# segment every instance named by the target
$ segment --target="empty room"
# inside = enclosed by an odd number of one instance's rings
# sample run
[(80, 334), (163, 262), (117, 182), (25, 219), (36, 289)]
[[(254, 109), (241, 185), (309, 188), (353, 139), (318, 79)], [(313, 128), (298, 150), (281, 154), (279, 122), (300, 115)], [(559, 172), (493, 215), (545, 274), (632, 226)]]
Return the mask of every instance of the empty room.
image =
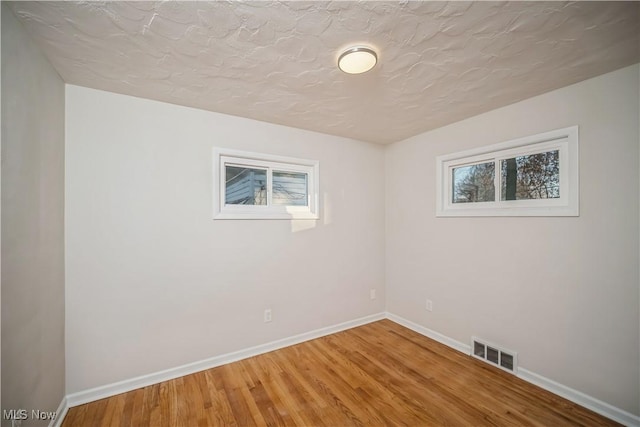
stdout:
[(224, 1), (6, 2), (1, 4), (1, 427), (148, 426), (481, 426), (640, 425), (640, 2), (430, 2), (402, 1)]

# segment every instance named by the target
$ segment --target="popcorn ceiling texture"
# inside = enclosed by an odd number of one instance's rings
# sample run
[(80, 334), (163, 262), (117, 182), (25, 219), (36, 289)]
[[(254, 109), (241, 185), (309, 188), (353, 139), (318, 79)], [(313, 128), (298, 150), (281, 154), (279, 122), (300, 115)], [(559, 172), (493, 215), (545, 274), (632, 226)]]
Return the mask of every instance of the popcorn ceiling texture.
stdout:
[[(67, 83), (137, 96), (377, 143), (394, 142), (505, 105), (632, 64), (640, 60), (640, 2), (345, 2), (341, 1), (287, 2), (165, 2), (12, 2), (11, 8)], [(339, 52), (353, 44), (372, 45), (379, 53), (379, 63), (371, 72), (357, 76), (344, 74), (335, 67)]]

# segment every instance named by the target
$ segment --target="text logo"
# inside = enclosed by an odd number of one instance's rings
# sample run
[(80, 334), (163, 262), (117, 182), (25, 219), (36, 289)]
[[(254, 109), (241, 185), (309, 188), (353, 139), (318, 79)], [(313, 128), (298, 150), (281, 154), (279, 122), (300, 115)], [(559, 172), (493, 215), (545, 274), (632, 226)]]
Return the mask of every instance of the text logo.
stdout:
[(9, 410), (3, 410), (3, 418), (7, 420), (26, 420), (28, 416), (28, 411), (25, 409), (13, 409)]

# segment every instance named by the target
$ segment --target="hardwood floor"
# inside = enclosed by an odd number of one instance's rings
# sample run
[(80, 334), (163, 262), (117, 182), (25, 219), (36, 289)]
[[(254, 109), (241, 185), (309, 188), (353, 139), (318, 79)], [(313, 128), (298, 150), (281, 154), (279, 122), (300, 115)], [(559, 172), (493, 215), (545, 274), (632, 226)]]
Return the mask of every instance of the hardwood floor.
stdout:
[(279, 350), (70, 409), (62, 426), (210, 426), (295, 425), (302, 426), (448, 426), (513, 425), (522, 426), (619, 425), (614, 422), (568, 401), (387, 320), (377, 322)]

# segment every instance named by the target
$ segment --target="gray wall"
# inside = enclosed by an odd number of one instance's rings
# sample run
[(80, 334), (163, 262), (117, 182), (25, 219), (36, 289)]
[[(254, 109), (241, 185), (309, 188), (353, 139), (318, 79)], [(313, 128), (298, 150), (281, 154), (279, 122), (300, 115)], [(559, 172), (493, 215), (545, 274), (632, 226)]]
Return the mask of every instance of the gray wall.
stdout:
[[(35, 409), (55, 411), (63, 398), (65, 388), (64, 315), (64, 124), (65, 88), (62, 80), (30, 39), (4, 2), (2, 8), (2, 169), (1, 273), (2, 353), (2, 409)], [(27, 420), (22, 426), (33, 424)], [(11, 425), (8, 420), (1, 425)]]

